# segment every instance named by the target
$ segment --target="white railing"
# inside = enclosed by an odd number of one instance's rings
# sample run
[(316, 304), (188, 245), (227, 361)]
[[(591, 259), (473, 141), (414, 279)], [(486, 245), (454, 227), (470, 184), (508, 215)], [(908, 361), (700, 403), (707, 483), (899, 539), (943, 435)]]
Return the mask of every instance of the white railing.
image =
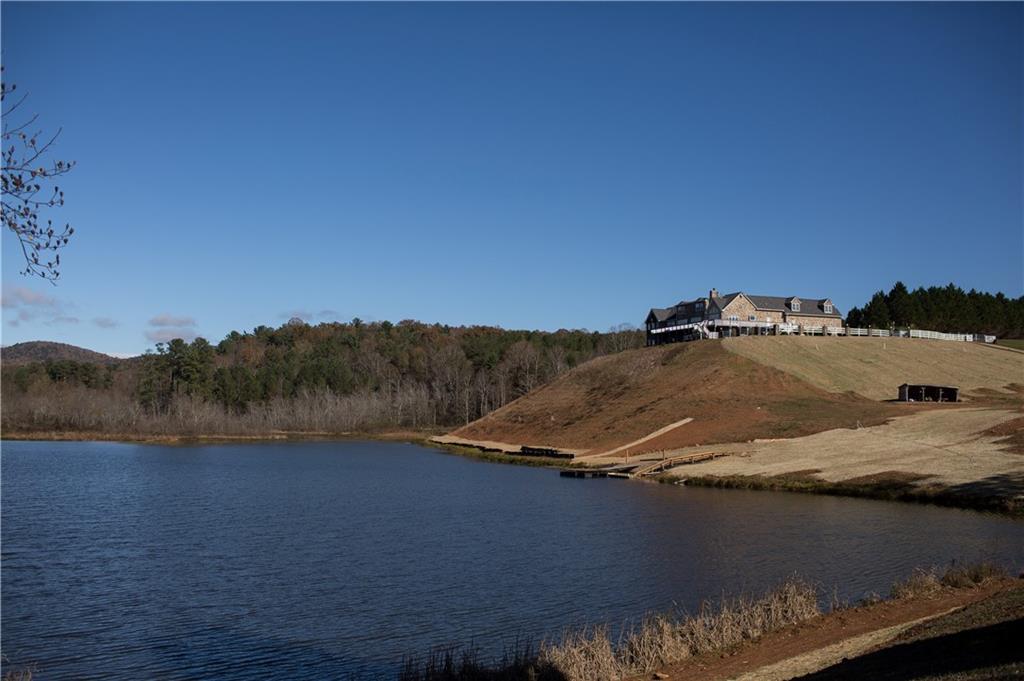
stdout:
[(704, 323), (687, 323), (685, 324), (680, 324), (668, 327), (657, 328), (649, 330), (652, 333), (661, 333), (679, 330), (690, 329), (696, 329)]
[(908, 334), (912, 338), (922, 338), (936, 340), (958, 341), (965, 342), (973, 342), (975, 338), (974, 334), (945, 333), (925, 330), (911, 329)]
[(714, 321), (716, 326), (738, 327), (753, 328), (773, 328), (777, 325), (773, 322), (753, 321), (735, 319), (735, 320), (722, 319)]
[[(830, 326), (826, 325), (813, 326), (785, 323), (719, 319), (711, 321), (711, 326), (728, 327), (765, 328), (774, 330), (776, 334), (797, 334), (843, 336), (916, 338), (921, 339), (967, 342), (978, 342), (990, 344), (996, 342), (996, 336), (980, 334), (948, 333), (917, 329), (886, 329)], [(680, 330), (690, 330), (699, 331), (704, 338), (718, 338), (720, 334), (709, 330), (707, 322), (681, 324), (669, 327), (650, 329), (649, 333), (656, 334)]]

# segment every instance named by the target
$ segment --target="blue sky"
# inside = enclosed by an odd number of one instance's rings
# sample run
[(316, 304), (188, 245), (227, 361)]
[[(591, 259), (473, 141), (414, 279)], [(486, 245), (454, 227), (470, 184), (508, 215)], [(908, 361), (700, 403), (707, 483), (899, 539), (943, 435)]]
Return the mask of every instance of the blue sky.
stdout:
[(3, 234), (3, 344), (33, 339), (59, 340), (114, 353), (137, 353), (175, 332), (220, 340), (229, 330), (279, 324), (295, 313), (311, 320), (405, 319), (524, 328), (605, 328), (623, 322), (640, 324), (647, 310), (716, 288), (777, 295), (830, 296), (843, 311), (899, 279), (912, 286), (949, 283), (1020, 296), (1024, 287), (1022, 4), (736, 4), (378, 4), (2, 3), (4, 74), (26, 92), (44, 130), (64, 126), (57, 154), (79, 163), (62, 184), (68, 201), (57, 217), (77, 229), (58, 287), (17, 275), (20, 257), (12, 234)]

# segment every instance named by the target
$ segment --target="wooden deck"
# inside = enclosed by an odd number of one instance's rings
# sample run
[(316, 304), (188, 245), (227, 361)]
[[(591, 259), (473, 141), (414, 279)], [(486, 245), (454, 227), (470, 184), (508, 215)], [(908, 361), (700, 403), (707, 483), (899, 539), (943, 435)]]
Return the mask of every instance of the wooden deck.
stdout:
[(641, 478), (661, 473), (674, 467), (706, 461), (729, 455), (721, 452), (706, 451), (663, 458), (655, 461), (649, 460), (631, 464), (619, 464), (601, 468), (572, 468), (560, 470), (560, 475), (564, 477), (579, 478)]

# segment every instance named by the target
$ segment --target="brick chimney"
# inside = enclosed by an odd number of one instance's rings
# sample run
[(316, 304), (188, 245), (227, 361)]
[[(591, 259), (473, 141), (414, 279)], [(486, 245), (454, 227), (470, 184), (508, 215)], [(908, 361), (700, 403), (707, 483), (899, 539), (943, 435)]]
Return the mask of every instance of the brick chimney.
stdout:
[(718, 292), (716, 288), (711, 288), (709, 292), (709, 297), (710, 299), (714, 299), (718, 297)]

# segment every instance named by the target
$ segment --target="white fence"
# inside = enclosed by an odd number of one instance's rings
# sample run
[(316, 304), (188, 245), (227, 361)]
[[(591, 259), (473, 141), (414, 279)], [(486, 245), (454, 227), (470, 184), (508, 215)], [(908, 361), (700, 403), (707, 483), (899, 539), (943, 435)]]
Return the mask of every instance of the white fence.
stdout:
[[(947, 333), (916, 329), (898, 329), (862, 328), (820, 325), (816, 326), (782, 323), (730, 320), (714, 320), (710, 322), (712, 328), (737, 327), (752, 329), (766, 329), (767, 333), (840, 336), (884, 337), (895, 337), (967, 342), (980, 342), (990, 344), (996, 342), (996, 336), (977, 334)], [(708, 328), (709, 322), (679, 324), (668, 327), (649, 329), (649, 333), (656, 334), (682, 330), (690, 330), (705, 338), (719, 338), (721, 334)]]
[(909, 337), (914, 338), (922, 338), (936, 340), (942, 340), (968, 342), (973, 342), (975, 339), (973, 334), (944, 333), (924, 330), (909, 329)]
[[(981, 342), (990, 344), (996, 342), (996, 336), (979, 334), (946, 333), (919, 329), (897, 329), (891, 331), (887, 329), (847, 327), (826, 327), (826, 332), (830, 335), (862, 336), (879, 337), (902, 337), (965, 342)], [(821, 333), (821, 327), (802, 327), (803, 333)]]

